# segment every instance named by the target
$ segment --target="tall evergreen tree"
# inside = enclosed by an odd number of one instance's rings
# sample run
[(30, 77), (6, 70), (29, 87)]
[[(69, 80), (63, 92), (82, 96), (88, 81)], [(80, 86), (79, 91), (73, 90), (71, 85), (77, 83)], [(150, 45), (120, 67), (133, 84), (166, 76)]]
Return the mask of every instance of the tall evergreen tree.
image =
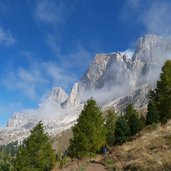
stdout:
[(127, 141), (128, 137), (130, 134), (130, 132), (128, 124), (124, 116), (118, 116), (117, 120), (116, 120), (115, 135), (115, 143), (117, 144), (121, 144)]
[(140, 131), (140, 120), (137, 112), (134, 108), (132, 104), (129, 104), (126, 109), (125, 117), (128, 123), (130, 130), (130, 134), (133, 135), (134, 135)]
[(112, 145), (114, 145), (115, 141), (115, 128), (116, 116), (115, 111), (108, 111), (108, 115), (107, 113), (105, 128), (106, 126), (106, 140), (107, 144), (111, 146)]
[(55, 155), (50, 142), (49, 139), (48, 135), (44, 132), (43, 124), (40, 122), (31, 130), (31, 135), (26, 139), (24, 140), (22, 145), (20, 146), (19, 147), (17, 155), (15, 161), (14, 166), (16, 171), (26, 170), (37, 171), (49, 171), (52, 169), (55, 159)]
[(161, 72), (159, 81), (157, 83), (156, 89), (154, 91), (150, 91), (150, 97), (149, 95), (150, 100), (154, 101), (155, 104), (157, 108), (158, 113), (160, 117), (160, 121), (164, 121), (171, 117), (171, 60), (167, 60), (162, 68), (162, 72)]
[(69, 153), (71, 157), (73, 157), (80, 158), (93, 153), (96, 153), (101, 147), (105, 142), (106, 137), (106, 133), (104, 125), (104, 121), (102, 117), (102, 113), (99, 106), (97, 105), (95, 100), (91, 99), (89, 100), (88, 100), (83, 109), (77, 121), (77, 124), (72, 128), (73, 132), (73, 137), (70, 142)]
[(156, 105), (151, 99), (148, 104), (148, 110), (146, 116), (146, 121), (147, 125), (154, 124), (152, 123), (157, 123), (159, 121), (159, 117)]

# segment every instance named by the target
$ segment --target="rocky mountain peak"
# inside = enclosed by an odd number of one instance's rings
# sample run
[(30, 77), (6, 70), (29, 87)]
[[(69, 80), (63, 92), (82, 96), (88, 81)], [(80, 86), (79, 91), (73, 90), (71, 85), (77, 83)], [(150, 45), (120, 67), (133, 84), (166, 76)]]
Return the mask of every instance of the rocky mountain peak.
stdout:
[(77, 81), (76, 84), (75, 82), (68, 98), (62, 105), (63, 108), (67, 108), (76, 107), (80, 104), (79, 89), (79, 84)]
[(60, 87), (54, 87), (49, 93), (49, 94), (47, 98), (48, 100), (55, 103), (59, 103), (59, 104), (64, 102), (68, 97), (68, 94)]
[(102, 54), (97, 54), (92, 62), (92, 63), (89, 68), (86, 74), (86, 77), (93, 82), (97, 81), (102, 74), (103, 76), (103, 73), (106, 69), (107, 64), (109, 60), (111, 57), (110, 55)]
[(7, 127), (10, 128), (14, 128), (22, 123), (23, 116), (22, 118), (21, 114), (16, 112), (17, 113), (14, 113), (7, 123)]
[(167, 59), (168, 58), (168, 54), (170, 54), (171, 50), (171, 40), (167, 38), (165, 38), (161, 36), (153, 35), (149, 34), (139, 38), (137, 43), (136, 50), (133, 57), (133, 61), (137, 60), (141, 60), (142, 62), (149, 63), (154, 63), (158, 62), (159, 58), (163, 57), (162, 61), (163, 63), (163, 59)]

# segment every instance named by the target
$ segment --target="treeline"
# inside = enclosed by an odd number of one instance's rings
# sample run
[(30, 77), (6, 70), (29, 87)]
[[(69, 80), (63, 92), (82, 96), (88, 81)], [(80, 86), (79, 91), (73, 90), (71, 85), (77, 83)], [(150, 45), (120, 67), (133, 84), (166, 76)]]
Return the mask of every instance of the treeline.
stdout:
[[(1, 156), (0, 161), (0, 170), (5, 171), (49, 171), (57, 165), (60, 166), (67, 164), (70, 158), (77, 158), (79, 159), (95, 155), (101, 152), (101, 148), (105, 145), (109, 146), (120, 145), (129, 140), (146, 126), (160, 122), (163, 124), (167, 122), (167, 120), (171, 118), (171, 61), (168, 59), (162, 69), (159, 81), (158, 81), (155, 89), (149, 92), (149, 100), (147, 112), (146, 116), (140, 115), (134, 108), (132, 104), (128, 104), (125, 113), (115, 113), (115, 111), (109, 111), (106, 117), (102, 117), (102, 112), (100, 106), (99, 107), (94, 99), (89, 99), (86, 103), (76, 123), (72, 128), (73, 133), (73, 137), (70, 141), (70, 145), (63, 155), (56, 154), (53, 149), (49, 136), (45, 133), (44, 128), (42, 122), (39, 122), (31, 131), (31, 135), (24, 140), (22, 144), (18, 146), (15, 144), (12, 146), (18, 148), (8, 148), (4, 146), (0, 147)], [(1, 153), (4, 149), (5, 153)], [(1, 155), (3, 154), (9, 154), (7, 155)]]

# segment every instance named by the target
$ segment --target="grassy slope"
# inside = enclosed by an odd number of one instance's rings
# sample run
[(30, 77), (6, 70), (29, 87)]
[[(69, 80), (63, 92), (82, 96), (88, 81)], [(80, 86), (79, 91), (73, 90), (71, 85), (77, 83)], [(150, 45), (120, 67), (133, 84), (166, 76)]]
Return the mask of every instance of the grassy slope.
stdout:
[(69, 146), (69, 142), (72, 137), (73, 136), (72, 131), (73, 130), (69, 129), (64, 131), (59, 135), (58, 135), (55, 137), (51, 138), (53, 144), (53, 148), (57, 151), (55, 152), (61, 152), (61, 153), (65, 151), (68, 147)]
[(111, 154), (106, 158), (105, 163), (109, 168), (112, 168), (112, 170), (135, 170), (154, 171), (171, 170), (171, 121), (170, 121), (165, 125), (154, 125), (147, 127), (131, 141), (119, 146), (113, 147), (112, 150), (112, 154)]

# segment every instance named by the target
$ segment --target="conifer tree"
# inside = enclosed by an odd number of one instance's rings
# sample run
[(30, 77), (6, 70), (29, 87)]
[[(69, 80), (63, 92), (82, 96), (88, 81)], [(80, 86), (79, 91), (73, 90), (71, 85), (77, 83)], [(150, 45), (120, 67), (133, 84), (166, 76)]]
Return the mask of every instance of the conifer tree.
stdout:
[(70, 142), (69, 153), (70, 156), (73, 157), (79, 158), (84, 157), (88, 155), (93, 154), (100, 150), (101, 146), (105, 143), (106, 135), (106, 133), (104, 125), (104, 121), (102, 117), (102, 113), (99, 106), (97, 105), (95, 100), (93, 99), (89, 99), (91, 100), (88, 100), (83, 109), (77, 121), (77, 122), (72, 129), (73, 131), (73, 137)]
[(14, 166), (16, 171), (26, 170), (37, 171), (39, 170), (44, 171), (49, 171), (52, 169), (55, 159), (55, 155), (50, 142), (49, 139), (48, 135), (44, 132), (44, 130), (42, 122), (39, 122), (31, 131), (31, 135), (22, 142), (24, 143), (20, 146), (19, 147), (15, 161)]
[(170, 118), (171, 118), (171, 60), (167, 60), (162, 68), (162, 72), (161, 72), (159, 81), (157, 83), (156, 89), (154, 91), (150, 91), (150, 95), (149, 96), (150, 100), (152, 100), (155, 104), (157, 108), (158, 113), (160, 117), (160, 121), (164, 122), (165, 121)]
[(157, 108), (155, 104), (151, 99), (148, 104), (148, 110), (147, 108), (148, 112), (147, 110), (146, 121), (147, 125), (154, 124), (152, 123), (157, 123), (159, 120), (159, 116), (157, 110)]
[(111, 146), (114, 145), (115, 141), (115, 128), (116, 116), (115, 111), (108, 111), (108, 113), (106, 119), (106, 125), (105, 123), (106, 129), (106, 140), (107, 144)]
[(128, 123), (130, 131), (130, 133), (132, 136), (139, 132), (140, 130), (140, 121), (137, 111), (134, 109), (132, 104), (129, 104), (126, 109), (125, 117)]
[(130, 132), (128, 124), (124, 116), (119, 116), (116, 121), (115, 132), (115, 143), (117, 144), (121, 144), (127, 141), (128, 138), (130, 134)]

